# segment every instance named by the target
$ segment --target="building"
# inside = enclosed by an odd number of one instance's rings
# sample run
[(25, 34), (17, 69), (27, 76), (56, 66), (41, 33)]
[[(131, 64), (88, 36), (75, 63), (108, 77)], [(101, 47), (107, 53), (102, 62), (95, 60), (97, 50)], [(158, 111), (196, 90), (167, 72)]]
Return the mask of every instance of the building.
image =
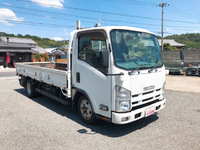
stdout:
[(47, 51), (45, 49), (39, 46), (35, 46), (35, 47), (31, 49), (33, 50), (40, 53), (41, 54), (45, 53)]
[(66, 59), (67, 58), (67, 54), (58, 48), (47, 48), (44, 50), (48, 53), (49, 57), (52, 61), (56, 61), (58, 59)]
[[(163, 45), (164, 43), (168, 43), (173, 47), (175, 47), (180, 50), (181, 48), (185, 46), (185, 44), (182, 44), (177, 42), (173, 39), (163, 39)], [(158, 39), (159, 45), (161, 48), (161, 39)]]
[(10, 37), (2, 37), (1, 35), (0, 40), (0, 66), (7, 67), (15, 67), (15, 62), (31, 62), (31, 54), (36, 51), (31, 48), (35, 48), (36, 42), (31, 39), (24, 38)]

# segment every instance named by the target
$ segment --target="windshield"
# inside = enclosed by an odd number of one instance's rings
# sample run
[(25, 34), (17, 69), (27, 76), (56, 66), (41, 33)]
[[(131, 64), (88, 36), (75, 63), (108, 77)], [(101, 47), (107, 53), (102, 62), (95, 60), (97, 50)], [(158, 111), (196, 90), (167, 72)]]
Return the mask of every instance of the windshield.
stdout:
[(115, 65), (120, 68), (127, 70), (140, 69), (144, 69), (149, 68), (158, 67), (162, 65), (162, 61), (160, 49), (158, 42), (155, 36), (151, 34), (133, 31), (125, 30), (112, 30), (110, 33), (112, 46), (114, 57)]

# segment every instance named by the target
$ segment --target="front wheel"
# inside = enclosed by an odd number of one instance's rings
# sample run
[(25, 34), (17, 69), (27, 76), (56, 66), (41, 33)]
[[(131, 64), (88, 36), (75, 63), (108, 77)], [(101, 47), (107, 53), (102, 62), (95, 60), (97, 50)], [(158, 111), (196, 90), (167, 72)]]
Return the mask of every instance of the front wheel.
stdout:
[(37, 94), (35, 87), (31, 82), (30, 78), (28, 81), (27, 79), (26, 86), (26, 91), (28, 95), (28, 97), (30, 97), (31, 98), (36, 96)]
[(82, 96), (79, 98), (78, 105), (78, 112), (80, 119), (84, 122), (88, 124), (92, 124), (96, 123), (97, 120), (94, 113), (91, 102), (90, 102), (86, 96)]

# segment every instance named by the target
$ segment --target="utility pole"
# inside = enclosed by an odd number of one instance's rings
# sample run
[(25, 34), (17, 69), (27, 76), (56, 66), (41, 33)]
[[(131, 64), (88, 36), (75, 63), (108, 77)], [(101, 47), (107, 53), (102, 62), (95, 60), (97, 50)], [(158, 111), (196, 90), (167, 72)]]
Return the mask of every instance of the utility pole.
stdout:
[(105, 16), (103, 14), (104, 18), (105, 26), (106, 26)]
[(63, 43), (64, 41), (64, 49), (65, 47), (65, 36), (63, 36), (63, 41), (64, 39)]
[(101, 19), (99, 19), (99, 27), (101, 27)]
[(163, 23), (164, 11), (164, 7), (169, 6), (169, 4), (163, 2), (165, 1), (163, 0), (161, 4), (157, 5), (158, 7), (162, 7), (162, 23), (161, 27), (162, 25), (161, 29), (162, 31), (161, 32), (162, 40), (161, 38), (161, 42), (162, 52), (163, 50), (163, 25), (164, 27)]

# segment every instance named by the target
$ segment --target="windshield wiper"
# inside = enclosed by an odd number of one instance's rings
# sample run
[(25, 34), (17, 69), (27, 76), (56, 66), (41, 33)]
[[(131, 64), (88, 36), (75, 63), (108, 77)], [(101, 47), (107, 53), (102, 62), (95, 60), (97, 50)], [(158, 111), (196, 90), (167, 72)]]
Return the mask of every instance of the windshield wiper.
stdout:
[(157, 64), (148, 71), (149, 73), (153, 71), (154, 69), (156, 72), (159, 65), (159, 63), (155, 63)]
[(135, 72), (138, 72), (139, 75), (140, 71), (140, 70), (143, 66), (148, 65), (150, 64), (141, 64), (140, 66), (136, 68), (129, 72), (127, 73), (130, 75)]
[(138, 71), (138, 75), (140, 73), (139, 69), (141, 68), (139, 67), (136, 68), (129, 72), (127, 73), (130, 75), (134, 72)]

